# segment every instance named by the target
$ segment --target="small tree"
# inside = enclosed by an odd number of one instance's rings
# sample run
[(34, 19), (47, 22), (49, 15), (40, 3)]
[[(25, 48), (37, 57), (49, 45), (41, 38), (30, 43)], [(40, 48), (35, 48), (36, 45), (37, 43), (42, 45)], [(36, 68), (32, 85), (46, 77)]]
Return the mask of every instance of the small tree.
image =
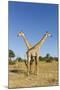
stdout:
[(43, 61), (43, 57), (41, 56), (39, 56), (39, 61)]
[(56, 57), (52, 58), (56, 61), (58, 61), (58, 57)]
[(48, 53), (46, 56), (46, 58), (50, 58), (50, 54)]
[(11, 50), (9, 50), (9, 56), (10, 60), (12, 60), (10, 59), (15, 57), (15, 53)]
[(19, 57), (15, 60), (18, 60), (18, 62), (22, 61), (22, 59), (23, 58)]
[(51, 62), (52, 59), (51, 58), (49, 53), (45, 55), (47, 56), (45, 57), (46, 61), (47, 62)]

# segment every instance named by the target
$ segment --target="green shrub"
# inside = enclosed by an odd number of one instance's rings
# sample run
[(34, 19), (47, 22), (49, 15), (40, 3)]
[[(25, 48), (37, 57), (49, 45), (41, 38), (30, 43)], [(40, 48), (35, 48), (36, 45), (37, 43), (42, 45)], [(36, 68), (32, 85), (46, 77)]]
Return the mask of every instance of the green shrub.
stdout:
[(47, 59), (46, 62), (51, 62), (52, 60), (51, 59)]
[(12, 65), (16, 64), (15, 63), (15, 61), (9, 60), (9, 64)]

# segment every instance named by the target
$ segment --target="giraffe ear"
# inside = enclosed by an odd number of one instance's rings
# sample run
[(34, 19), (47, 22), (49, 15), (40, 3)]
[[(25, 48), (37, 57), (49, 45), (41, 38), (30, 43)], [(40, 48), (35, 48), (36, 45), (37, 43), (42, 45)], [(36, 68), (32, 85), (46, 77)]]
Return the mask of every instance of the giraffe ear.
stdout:
[(20, 31), (17, 35), (18, 38), (20, 35)]
[(51, 33), (51, 38), (53, 36)]
[(45, 32), (48, 33), (48, 31)]
[(19, 37), (19, 34), (17, 34), (17, 37)]

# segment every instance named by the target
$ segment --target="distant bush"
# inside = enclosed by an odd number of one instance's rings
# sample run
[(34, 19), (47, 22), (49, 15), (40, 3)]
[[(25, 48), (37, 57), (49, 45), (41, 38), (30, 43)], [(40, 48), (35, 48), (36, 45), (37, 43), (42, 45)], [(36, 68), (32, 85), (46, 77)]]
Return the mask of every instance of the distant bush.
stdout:
[(15, 63), (15, 61), (9, 60), (9, 64), (12, 65), (16, 64)]
[(17, 60), (15, 61), (21, 62), (22, 61), (21, 57), (19, 57), (15, 59)]
[(39, 56), (39, 61), (45, 61), (45, 58), (41, 56)]
[(50, 59), (46, 59), (46, 62), (50, 62), (49, 63), (53, 61)]
[(20, 58), (22, 57), (17, 57), (15, 61), (21, 62), (25, 62), (27, 60), (25, 59)]
[(50, 56), (50, 54), (46, 54), (46, 56), (45, 57), (39, 56), (39, 61), (41, 61), (52, 62), (53, 58), (54, 57)]
[(56, 61), (58, 61), (58, 58), (56, 57), (53, 59)]
[(53, 61), (53, 57), (47, 57), (46, 60), (46, 62), (52, 62)]

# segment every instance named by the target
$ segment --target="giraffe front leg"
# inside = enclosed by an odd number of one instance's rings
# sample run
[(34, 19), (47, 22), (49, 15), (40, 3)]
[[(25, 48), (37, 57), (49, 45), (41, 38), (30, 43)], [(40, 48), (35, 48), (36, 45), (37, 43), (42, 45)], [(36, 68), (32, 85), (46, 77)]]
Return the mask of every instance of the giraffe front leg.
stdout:
[(39, 59), (38, 61), (38, 55), (36, 53), (35, 60), (35, 74), (37, 75), (39, 71), (38, 67), (40, 67), (38, 65), (39, 61), (38, 63)]
[(29, 75), (29, 71), (30, 63), (28, 61), (27, 73), (27, 75)]
[(34, 60), (33, 59), (33, 55), (31, 54), (30, 66), (30, 74), (32, 71), (32, 65)]
[(32, 71), (32, 60), (30, 60), (30, 74)]
[(29, 75), (30, 69), (30, 57), (28, 57), (27, 69), (27, 75)]
[(37, 55), (37, 61), (36, 61), (37, 63), (36, 68), (37, 68), (36, 71), (37, 76), (39, 73), (39, 59)]

